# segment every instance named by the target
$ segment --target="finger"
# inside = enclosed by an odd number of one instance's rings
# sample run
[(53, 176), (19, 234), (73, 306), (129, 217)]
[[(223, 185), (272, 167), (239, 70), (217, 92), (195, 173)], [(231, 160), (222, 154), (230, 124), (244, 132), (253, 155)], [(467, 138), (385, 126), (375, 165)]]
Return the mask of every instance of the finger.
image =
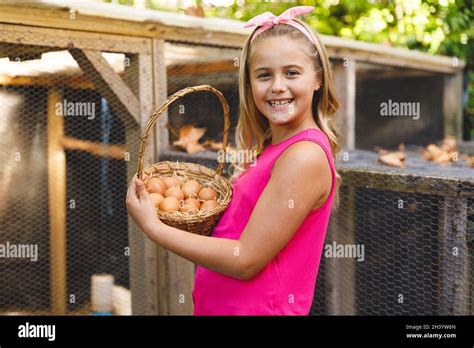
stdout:
[(136, 183), (136, 190), (140, 199), (148, 199), (148, 192), (147, 192), (144, 184), (142, 180), (138, 179), (135, 183)]
[(127, 198), (130, 197), (132, 188), (136, 187), (135, 186), (135, 175), (130, 182), (127, 192)]
[(130, 198), (134, 201), (138, 199), (137, 191), (136, 180), (137, 179), (134, 179), (131, 184), (130, 187)]

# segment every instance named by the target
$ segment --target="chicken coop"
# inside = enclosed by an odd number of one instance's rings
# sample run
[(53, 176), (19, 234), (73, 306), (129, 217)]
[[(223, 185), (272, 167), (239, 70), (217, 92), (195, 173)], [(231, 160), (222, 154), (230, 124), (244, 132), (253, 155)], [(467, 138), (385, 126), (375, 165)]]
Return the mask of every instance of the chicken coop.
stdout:
[[(185, 87), (209, 84), (221, 91), (230, 105), (230, 143), (238, 118), (238, 76), (240, 53), (248, 32), (240, 22), (213, 18), (208, 19), (101, 3), (67, 4), (57, 1), (36, 4), (11, 1), (0, 6), (0, 159), (0, 246), (6, 252), (0, 263), (3, 285), (0, 289), (0, 314), (87, 314), (95, 311), (139, 315), (168, 314), (191, 315), (195, 264), (151, 243), (127, 215), (125, 196), (129, 182), (136, 171), (141, 133), (151, 113), (173, 93)], [(336, 164), (343, 180), (339, 207), (332, 215), (316, 287), (311, 315), (473, 314), (472, 268), (474, 171), (463, 158), (444, 166), (422, 159), (417, 149), (442, 140), (448, 134), (461, 141), (462, 87), (463, 61), (390, 47), (321, 36), (331, 59), (336, 89), (343, 105), (337, 116), (344, 146)], [(145, 166), (162, 160), (195, 162), (217, 169), (217, 151), (212, 148), (191, 155), (173, 145), (186, 124), (206, 129), (201, 141), (222, 142), (224, 121), (219, 100), (209, 93), (193, 93), (182, 98), (160, 116), (145, 155)], [(394, 168), (380, 164), (373, 148), (393, 149), (403, 142), (409, 150), (405, 168)], [(326, 251), (339, 246), (362, 253), (335, 257)], [(407, 113), (394, 115), (392, 105), (405, 105)], [(387, 116), (381, 111), (382, 105), (389, 105)]]

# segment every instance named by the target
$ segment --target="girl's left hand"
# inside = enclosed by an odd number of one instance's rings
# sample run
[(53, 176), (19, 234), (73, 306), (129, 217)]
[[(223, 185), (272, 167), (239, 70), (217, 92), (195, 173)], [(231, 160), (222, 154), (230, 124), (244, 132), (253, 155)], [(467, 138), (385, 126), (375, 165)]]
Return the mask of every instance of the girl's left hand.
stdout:
[(126, 203), (129, 214), (138, 226), (147, 234), (151, 227), (164, 224), (158, 217), (154, 206), (142, 180), (140, 180), (135, 176), (132, 180), (128, 189)]

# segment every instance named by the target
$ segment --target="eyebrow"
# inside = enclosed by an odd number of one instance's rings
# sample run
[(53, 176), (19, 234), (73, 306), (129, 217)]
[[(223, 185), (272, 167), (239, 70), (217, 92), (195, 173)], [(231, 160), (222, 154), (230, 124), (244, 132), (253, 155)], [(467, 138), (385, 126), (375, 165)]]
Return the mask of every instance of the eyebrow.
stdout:
[[(290, 64), (292, 65), (287, 65), (283, 67), (285, 68), (289, 68), (294, 67), (298, 68), (302, 70), (304, 70), (303, 67), (300, 66), (295, 64)], [(268, 70), (271, 68), (267, 67), (260, 67), (256, 69), (253, 71), (256, 72), (259, 70)]]

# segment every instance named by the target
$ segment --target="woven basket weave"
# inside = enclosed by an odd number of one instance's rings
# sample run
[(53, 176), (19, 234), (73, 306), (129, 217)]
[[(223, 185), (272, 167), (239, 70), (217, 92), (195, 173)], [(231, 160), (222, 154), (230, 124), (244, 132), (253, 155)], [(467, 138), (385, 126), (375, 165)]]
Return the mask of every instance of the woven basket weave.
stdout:
[(150, 117), (144, 130), (141, 140), (138, 161), (137, 178), (142, 179), (144, 173), (147, 177), (145, 180), (145, 184), (153, 177), (175, 176), (182, 181), (193, 179), (199, 182), (202, 187), (209, 187), (213, 189), (217, 192), (217, 198), (218, 206), (211, 211), (199, 211), (199, 213), (193, 215), (181, 212), (164, 212), (157, 209), (157, 213), (159, 217), (165, 224), (193, 233), (201, 235), (209, 235), (228, 206), (231, 200), (232, 194), (232, 186), (230, 182), (222, 176), (222, 170), (224, 165), (224, 161), (220, 161), (218, 165), (217, 171), (197, 163), (163, 161), (152, 165), (144, 169), (144, 156), (146, 147), (147, 139), (151, 132), (156, 121), (168, 106), (180, 98), (188, 94), (200, 91), (210, 91), (218, 97), (224, 112), (224, 125), (223, 150), (226, 151), (229, 139), (228, 132), (230, 127), (229, 114), (229, 107), (222, 93), (209, 85), (201, 85), (183, 89), (170, 96)]

